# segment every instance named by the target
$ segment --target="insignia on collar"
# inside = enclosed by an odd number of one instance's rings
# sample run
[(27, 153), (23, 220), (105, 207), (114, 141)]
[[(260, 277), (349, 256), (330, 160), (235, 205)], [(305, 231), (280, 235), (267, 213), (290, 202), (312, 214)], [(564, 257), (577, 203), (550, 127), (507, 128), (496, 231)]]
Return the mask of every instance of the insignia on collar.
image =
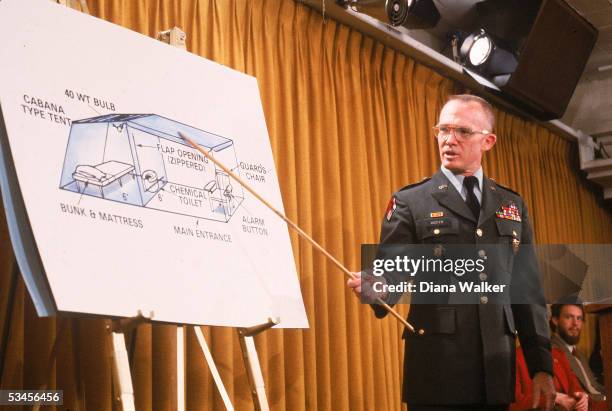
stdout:
[(445, 184), (438, 186), (439, 191), (440, 190), (447, 189), (448, 186)]
[(392, 197), (388, 204), (386, 212), (386, 217), (387, 221), (390, 221), (393, 214), (397, 208), (396, 201), (395, 197)]
[(500, 210), (496, 212), (497, 218), (506, 219), (520, 222), (522, 221), (519, 210), (515, 203), (511, 202), (506, 206), (501, 206)]

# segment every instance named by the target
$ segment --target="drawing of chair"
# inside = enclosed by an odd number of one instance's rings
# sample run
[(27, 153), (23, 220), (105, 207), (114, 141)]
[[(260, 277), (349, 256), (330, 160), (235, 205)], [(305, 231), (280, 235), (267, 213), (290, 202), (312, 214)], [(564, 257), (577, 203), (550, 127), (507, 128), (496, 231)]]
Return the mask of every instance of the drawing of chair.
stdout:
[(231, 216), (237, 206), (237, 202), (235, 197), (233, 194), (233, 188), (231, 184), (228, 184), (224, 190), (223, 193), (224, 198), (225, 196), (226, 202), (225, 200), (226, 214), (230, 216)]

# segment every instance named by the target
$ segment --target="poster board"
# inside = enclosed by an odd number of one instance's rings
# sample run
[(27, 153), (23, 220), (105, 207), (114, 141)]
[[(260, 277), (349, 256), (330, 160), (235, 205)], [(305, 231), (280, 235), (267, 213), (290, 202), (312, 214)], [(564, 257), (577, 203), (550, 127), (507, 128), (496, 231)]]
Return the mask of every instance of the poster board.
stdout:
[[(27, 287), (41, 316), (65, 312), (124, 317), (153, 311), (155, 321), (228, 326), (249, 326), (265, 322), (270, 317), (280, 317), (280, 327), (308, 327), (286, 224), (246, 191), (239, 184), (178, 137), (179, 131), (189, 135), (201, 146), (246, 181), (275, 207), (283, 211), (282, 200), (256, 79), (213, 62), (104, 21), (43, 0), (1, 0), (0, 25), (11, 34), (0, 39), (0, 103), (6, 134), (2, 143), (1, 186), (14, 247)], [(31, 236), (15, 234), (24, 222), (31, 228)], [(20, 196), (26, 208), (18, 217)]]

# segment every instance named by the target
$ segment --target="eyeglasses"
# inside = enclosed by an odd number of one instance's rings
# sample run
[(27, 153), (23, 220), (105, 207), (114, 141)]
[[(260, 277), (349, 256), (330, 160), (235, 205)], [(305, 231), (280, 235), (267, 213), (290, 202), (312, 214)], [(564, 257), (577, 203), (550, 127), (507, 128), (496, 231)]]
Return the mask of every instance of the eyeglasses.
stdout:
[(490, 130), (473, 130), (469, 128), (465, 127), (454, 126), (446, 125), (438, 125), (433, 127), (435, 137), (439, 139), (444, 139), (445, 142), (450, 136), (452, 132), (456, 139), (460, 141), (464, 141), (470, 138), (474, 134), (490, 134)]

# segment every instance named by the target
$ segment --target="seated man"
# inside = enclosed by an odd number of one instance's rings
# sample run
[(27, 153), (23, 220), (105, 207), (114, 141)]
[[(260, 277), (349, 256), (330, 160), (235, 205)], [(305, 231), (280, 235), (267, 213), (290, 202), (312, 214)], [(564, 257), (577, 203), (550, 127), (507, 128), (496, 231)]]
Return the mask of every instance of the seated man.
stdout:
[[(588, 397), (581, 387), (579, 382), (576, 377), (572, 372), (568, 361), (563, 352), (558, 348), (553, 347), (552, 353), (553, 361), (554, 384), (556, 390), (556, 394), (554, 402), (555, 410), (561, 410), (568, 411), (572, 410), (581, 411), (586, 411), (588, 408)], [(511, 404), (509, 411), (520, 411), (532, 409), (533, 400), (532, 395), (532, 383), (521, 347), (518, 347), (516, 353), (516, 375), (515, 402)], [(542, 400), (539, 405), (540, 409), (545, 406)]]
[(579, 341), (582, 328), (585, 320), (584, 311), (582, 304), (578, 303), (576, 304), (553, 304), (551, 308), (551, 323), (554, 333), (551, 339), (552, 345), (563, 352), (569, 363), (572, 371), (576, 376), (581, 385), (582, 389), (589, 395), (591, 401), (589, 409), (598, 410), (606, 410), (606, 394), (604, 388), (596, 379), (587, 362), (576, 349), (576, 345)]

